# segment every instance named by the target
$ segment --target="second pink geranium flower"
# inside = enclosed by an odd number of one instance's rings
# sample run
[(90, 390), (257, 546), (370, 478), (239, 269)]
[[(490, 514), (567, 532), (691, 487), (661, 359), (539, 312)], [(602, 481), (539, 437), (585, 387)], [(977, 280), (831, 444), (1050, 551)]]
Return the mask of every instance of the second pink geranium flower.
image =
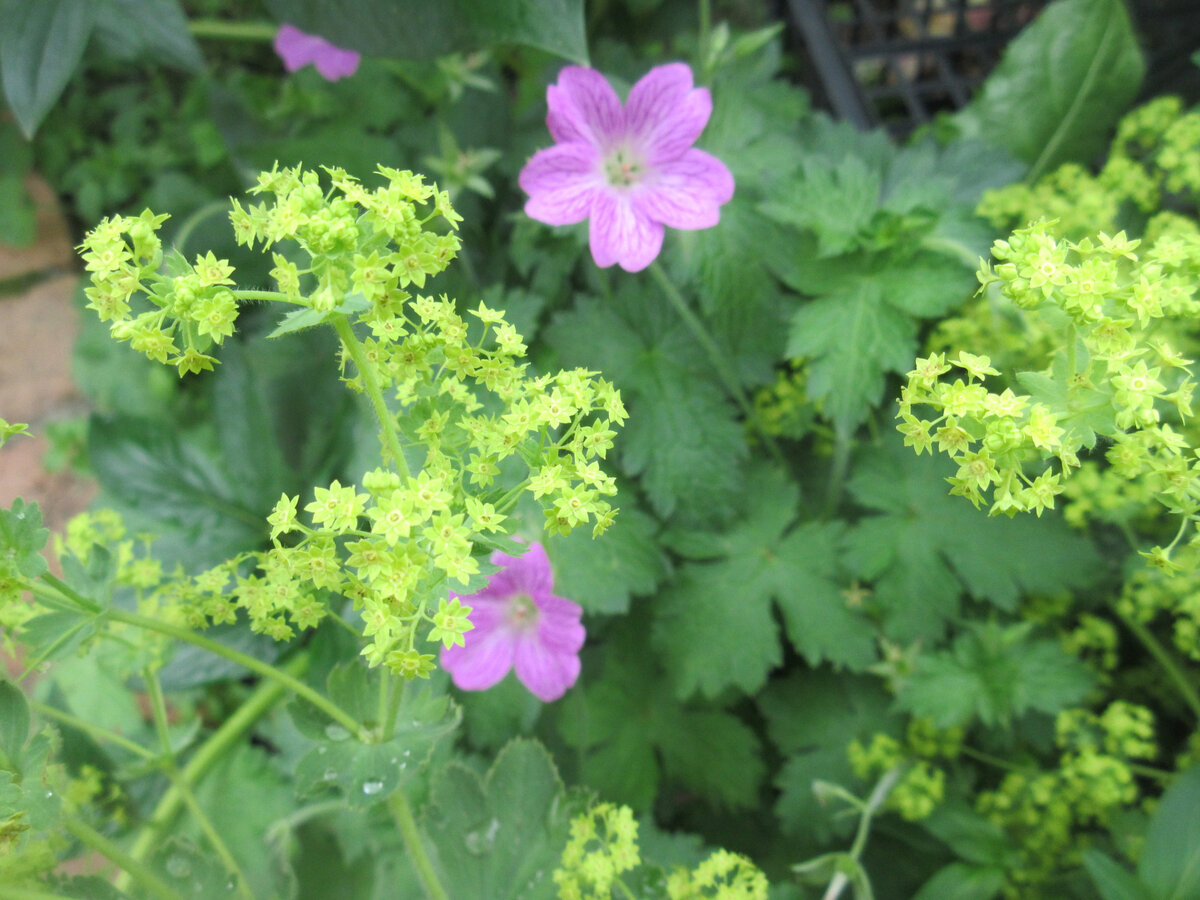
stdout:
[(693, 146), (709, 119), (713, 105), (707, 88), (695, 88), (691, 69), (681, 62), (655, 67), (634, 85), (624, 107), (610, 84), (595, 70), (574, 66), (564, 68), (547, 93), (547, 125), (556, 145), (537, 152), (521, 171), (519, 184), (529, 197), (524, 210), (530, 217), (554, 226), (589, 221), (589, 243), (595, 263), (603, 268), (617, 263), (628, 272), (640, 271), (650, 264), (661, 250), (665, 226), (681, 229), (705, 229), (719, 222), (719, 207), (733, 197), (734, 179), (723, 162)]

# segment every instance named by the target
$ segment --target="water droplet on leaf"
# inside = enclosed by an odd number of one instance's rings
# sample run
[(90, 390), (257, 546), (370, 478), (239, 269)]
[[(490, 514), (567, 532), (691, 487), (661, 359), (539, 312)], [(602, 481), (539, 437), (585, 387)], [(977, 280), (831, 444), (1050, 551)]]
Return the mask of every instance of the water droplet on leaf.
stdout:
[(350, 738), (351, 734), (347, 729), (335, 723), (331, 723), (325, 727), (325, 733), (329, 740), (334, 741), (344, 741)]
[(383, 781), (377, 780), (369, 780), (362, 783), (362, 792), (366, 795), (371, 796), (379, 793), (383, 789), (384, 785)]

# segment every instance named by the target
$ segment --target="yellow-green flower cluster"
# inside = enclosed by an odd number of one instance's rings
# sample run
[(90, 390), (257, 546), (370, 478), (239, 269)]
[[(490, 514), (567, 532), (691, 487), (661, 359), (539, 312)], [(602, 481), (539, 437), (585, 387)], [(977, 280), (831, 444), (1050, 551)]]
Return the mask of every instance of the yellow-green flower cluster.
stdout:
[(237, 299), (232, 289), (233, 267), (210, 252), (189, 263), (177, 253), (164, 253), (158, 231), (167, 217), (145, 210), (138, 218), (119, 216), (105, 219), (87, 235), (79, 248), (92, 284), (84, 290), (90, 308), (109, 324), (112, 335), (153, 360), (176, 366), (180, 374), (211, 370), (216, 360), (205, 352), (233, 333), (238, 312)]
[[(434, 655), (422, 652), (425, 642), (453, 646), (470, 630), (469, 609), (448, 597), (449, 584), (468, 585), (480, 571), (478, 558), (509, 532), (508, 514), (525, 491), (541, 502), (548, 532), (562, 534), (589, 523), (597, 535), (612, 522), (615, 481), (600, 467), (626, 414), (617, 389), (585, 369), (535, 375), (524, 360), (527, 345), (501, 312), (480, 303), (466, 314), (447, 296), (412, 295), (446, 267), (459, 250), (458, 221), (447, 194), (411, 172), (379, 167), (380, 187), (369, 189), (340, 169), (327, 169), (328, 188), (316, 172), (277, 167), (260, 175), (251, 193), (262, 199), (246, 206), (234, 200), (231, 220), (238, 243), (271, 250), (279, 292), (238, 290), (228, 264), (207, 253), (190, 266), (166, 254), (166, 273), (158, 273), (165, 256), (156, 233), (163, 216), (105, 221), (83, 244), (94, 283), (89, 295), (93, 309), (153, 357), (195, 372), (197, 340), (219, 342), (232, 331), (238, 300), (270, 300), (294, 307), (276, 333), (328, 322), (340, 337), (343, 379), (369, 400), (379, 423), (383, 465), (365, 474), (358, 485), (317, 485), (310, 502), (284, 494), (268, 518), (273, 549), (243, 555), (192, 578), (173, 578), (142, 598), (144, 611), (197, 627), (207, 622), (232, 622), (244, 611), (253, 629), (281, 640), (316, 624), (347, 597), (361, 618), (365, 659), (410, 678), (428, 676)], [(157, 309), (132, 317), (131, 299), (140, 290)]]
[(563, 853), (560, 866), (553, 874), (560, 900), (610, 900), (613, 888), (621, 873), (629, 871), (641, 863), (637, 840), (637, 825), (630, 808), (602, 802), (571, 821), (569, 838)]
[(670, 900), (766, 900), (769, 890), (769, 884), (765, 875), (746, 857), (721, 849), (716, 851), (690, 871), (677, 867), (669, 876), (667, 882), (667, 895)]
[(875, 779), (896, 768), (903, 767), (905, 771), (886, 798), (885, 807), (894, 810), (908, 821), (918, 821), (931, 815), (945, 796), (945, 771), (933, 762), (939, 759), (952, 759), (957, 756), (962, 743), (963, 733), (961, 728), (937, 729), (929, 719), (914, 716), (907, 725), (904, 742), (884, 733), (875, 733), (867, 746), (855, 739), (847, 748), (848, 757), (857, 777), (864, 779)]
[(1121, 615), (1148, 624), (1160, 616), (1165, 616), (1170, 623), (1173, 641), (1178, 650), (1192, 660), (1200, 661), (1200, 587), (1196, 583), (1194, 572), (1200, 564), (1200, 548), (1193, 542), (1178, 553), (1171, 566), (1159, 568), (1149, 567), (1132, 573), (1125, 581), (1116, 608)]
[(1152, 715), (1148, 709), (1118, 700), (1098, 715), (1086, 710), (1066, 710), (1056, 719), (1056, 743), (1061, 752), (1058, 768), (1049, 772), (1019, 771), (1009, 772), (996, 790), (981, 793), (975, 802), (979, 811), (1010, 835), (1018, 862), (1007, 871), (1006, 898), (1035, 897), (1037, 887), (1078, 864), (1081, 852), (1087, 847), (1087, 829), (1106, 825), (1117, 811), (1136, 807), (1140, 795), (1131, 766), (1132, 759), (1152, 759), (1157, 753)]
[[(1055, 237), (1045, 222), (1030, 226), (993, 245), (997, 265), (982, 264), (979, 280), (1013, 305), (1035, 334), (1056, 333), (1056, 346), (1039, 371), (1016, 373), (1014, 382), (1023, 390), (990, 388), (984, 379), (1001, 375), (988, 358), (960, 351), (951, 361), (941, 351), (918, 361), (902, 393), (899, 429), (918, 453), (937, 447), (960, 466), (950, 481), (953, 491), (979, 505), (991, 497), (992, 514), (1051, 509), (1071, 470), (1080, 467), (1079, 453), (1094, 447), (1098, 436), (1112, 441), (1106, 457), (1116, 477), (1142, 480), (1159, 503), (1186, 520), (1194, 520), (1200, 507), (1200, 465), (1191, 449), (1193, 441), (1166, 420), (1185, 422), (1190, 415), (1194, 384), (1179, 348), (1193, 342), (1188, 324), (1200, 310), (1194, 287), (1200, 271), (1200, 232), (1184, 219), (1160, 225), (1153, 244), (1102, 234), (1075, 242)], [(916, 415), (919, 406), (933, 407), (934, 417)], [(945, 377), (954, 367), (966, 376)]]
[[(641, 864), (637, 840), (637, 825), (630, 808), (602, 802), (571, 821), (569, 838), (563, 853), (560, 866), (553, 874), (560, 900), (611, 900), (615, 888), (622, 888), (621, 896), (632, 896), (619, 876)], [(677, 866), (666, 879), (666, 896), (671, 900), (766, 900), (770, 888), (765, 876), (747, 857), (718, 849), (691, 871)]]
[(1129, 207), (1146, 215), (1161, 207), (1164, 195), (1183, 195), (1193, 206), (1200, 197), (1200, 112), (1184, 110), (1180, 98), (1163, 95), (1132, 111), (1120, 122), (1109, 156), (1097, 175), (1076, 164), (1066, 164), (1031, 184), (1018, 183), (984, 193), (977, 211), (999, 228), (1022, 226), (1038, 218), (1054, 220), (1056, 235), (1076, 239), (1098, 231), (1117, 232), (1120, 218)]

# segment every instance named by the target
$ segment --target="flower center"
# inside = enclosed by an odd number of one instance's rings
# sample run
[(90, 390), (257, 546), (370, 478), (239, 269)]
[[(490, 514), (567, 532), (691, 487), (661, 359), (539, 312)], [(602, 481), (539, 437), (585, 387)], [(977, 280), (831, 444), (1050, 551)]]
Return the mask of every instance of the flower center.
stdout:
[(622, 145), (613, 149), (605, 159), (604, 168), (606, 179), (609, 185), (615, 187), (629, 187), (638, 183), (643, 177), (645, 170), (643, 161), (638, 154), (633, 153), (628, 146)]
[(510, 624), (519, 629), (527, 629), (537, 624), (538, 610), (532, 598), (527, 594), (515, 594), (511, 599), (508, 614)]

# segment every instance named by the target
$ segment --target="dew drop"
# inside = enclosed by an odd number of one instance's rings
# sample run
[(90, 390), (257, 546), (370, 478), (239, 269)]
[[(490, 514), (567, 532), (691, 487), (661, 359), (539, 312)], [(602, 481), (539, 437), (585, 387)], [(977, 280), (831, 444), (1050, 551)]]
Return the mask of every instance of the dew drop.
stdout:
[(181, 880), (187, 878), (191, 873), (191, 867), (186, 858), (179, 856), (173, 856), (168, 858), (165, 864), (166, 871), (173, 877)]
[(370, 796), (377, 794), (383, 790), (384, 785), (383, 781), (377, 780), (369, 780), (362, 783), (362, 791), (365, 795)]
[(474, 855), (483, 855), (493, 850), (500, 825), (498, 819), (493, 818), (485, 829), (469, 832), (465, 837), (464, 841), (467, 851)]
[(333, 741), (344, 741), (350, 738), (351, 734), (347, 729), (335, 723), (331, 723), (325, 727), (325, 733), (328, 738)]
[(332, 769), (327, 769), (322, 776), (324, 781), (329, 782), (336, 781), (338, 776), (336, 770)]

